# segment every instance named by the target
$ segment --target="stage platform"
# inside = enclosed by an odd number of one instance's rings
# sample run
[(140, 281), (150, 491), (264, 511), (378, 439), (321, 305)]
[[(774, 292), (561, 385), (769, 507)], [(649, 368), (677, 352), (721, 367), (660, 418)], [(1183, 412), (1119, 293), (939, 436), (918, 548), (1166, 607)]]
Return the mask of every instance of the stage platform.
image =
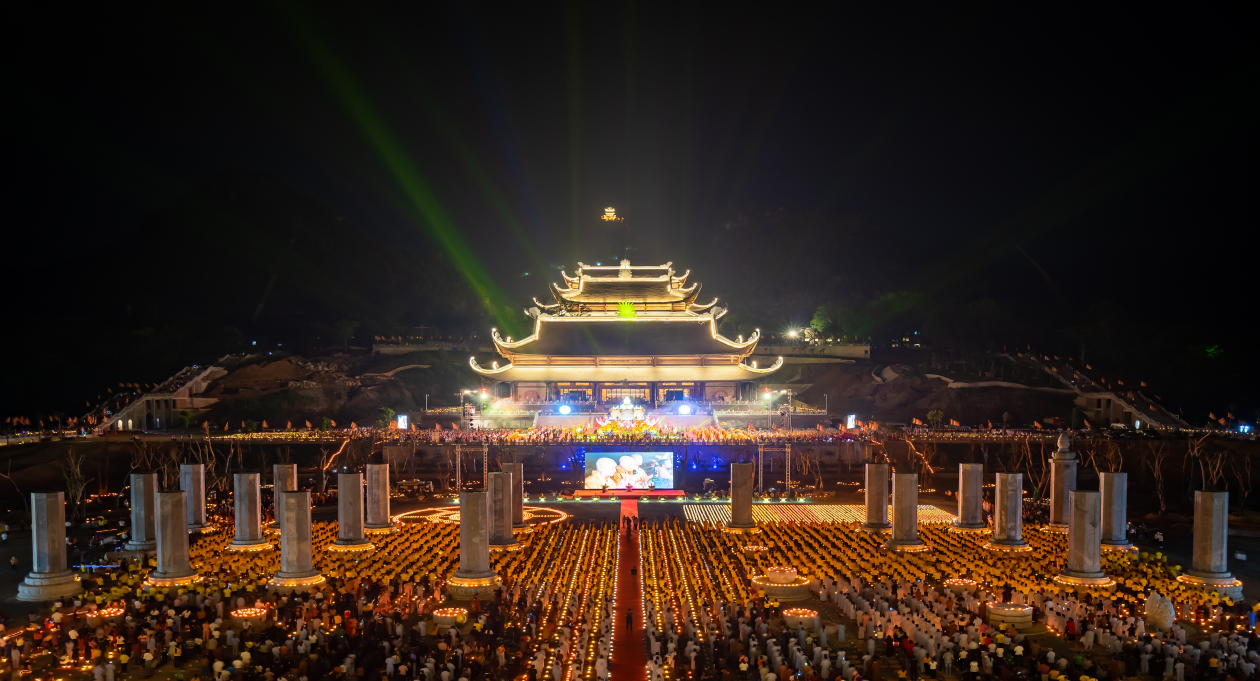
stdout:
[(686, 494), (683, 490), (659, 490), (653, 491), (637, 489), (633, 490), (611, 489), (606, 492), (599, 490), (588, 490), (584, 489), (574, 491), (574, 498), (604, 497), (609, 498), (639, 498), (643, 497), (662, 498), (685, 498)]

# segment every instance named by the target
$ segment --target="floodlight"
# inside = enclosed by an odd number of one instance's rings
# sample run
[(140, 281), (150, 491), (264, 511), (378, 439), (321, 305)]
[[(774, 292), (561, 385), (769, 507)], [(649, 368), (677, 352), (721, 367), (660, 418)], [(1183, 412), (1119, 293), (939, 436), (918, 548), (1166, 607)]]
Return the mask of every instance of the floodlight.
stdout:
[(559, 412), (563, 415), (567, 415), (571, 413), (571, 408), (568, 404), (559, 406)]
[(678, 410), (681, 415), (687, 415), (691, 413), (691, 407), (685, 404), (680, 406)]

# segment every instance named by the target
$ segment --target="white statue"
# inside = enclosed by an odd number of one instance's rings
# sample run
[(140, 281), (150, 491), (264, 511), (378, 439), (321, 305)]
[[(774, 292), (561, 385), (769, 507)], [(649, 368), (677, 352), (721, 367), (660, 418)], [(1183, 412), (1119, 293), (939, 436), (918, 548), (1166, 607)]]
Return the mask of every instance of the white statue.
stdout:
[(1174, 605), (1157, 591), (1152, 591), (1145, 602), (1146, 619), (1146, 629), (1164, 632), (1170, 631), (1176, 616)]

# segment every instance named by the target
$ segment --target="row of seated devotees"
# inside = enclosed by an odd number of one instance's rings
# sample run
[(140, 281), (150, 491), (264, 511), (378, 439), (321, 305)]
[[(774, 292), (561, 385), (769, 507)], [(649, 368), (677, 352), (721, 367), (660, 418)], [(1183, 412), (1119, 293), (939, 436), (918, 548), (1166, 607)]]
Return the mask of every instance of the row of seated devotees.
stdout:
[(827, 579), (816, 595), (838, 613), (837, 623), (812, 631), (784, 628), (775, 604), (758, 598), (743, 607), (719, 603), (712, 618), (707, 607), (699, 609), (699, 621), (665, 604), (663, 631), (654, 626), (658, 608), (649, 601), (645, 623), (649, 636), (649, 678), (653, 681), (681, 678), (766, 681), (807, 680), (882, 681), (883, 676), (978, 679), (1027, 677), (1031, 681), (1113, 679), (1136, 677), (1174, 679), (1252, 679), (1260, 662), (1260, 640), (1251, 629), (1243, 633), (1226, 619), (1219, 625), (1236, 633), (1207, 633), (1190, 642), (1187, 630), (1174, 624), (1168, 632), (1146, 631), (1144, 619), (1128, 614), (1122, 602), (1057, 594), (1007, 594), (1007, 600), (1032, 605), (1039, 622), (1048, 626), (1050, 632), (1030, 638), (1013, 629), (990, 628), (981, 617), (985, 603), (1002, 599), (996, 594), (957, 595), (918, 583), (867, 584)]

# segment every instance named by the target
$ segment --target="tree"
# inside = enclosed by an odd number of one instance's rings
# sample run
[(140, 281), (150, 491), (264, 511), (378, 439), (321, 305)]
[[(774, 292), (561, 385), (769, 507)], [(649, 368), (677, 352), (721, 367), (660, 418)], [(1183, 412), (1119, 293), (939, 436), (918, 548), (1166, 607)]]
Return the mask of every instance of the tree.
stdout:
[(327, 417), (321, 417), (318, 422), (318, 430), (325, 432), (331, 430), (332, 426), (332, 420)]
[(357, 321), (346, 319), (341, 319), (334, 324), (330, 331), (333, 340), (343, 345), (343, 351), (348, 352), (348, 343), (353, 337), (360, 325)]
[(1071, 417), (1070, 415), (1072, 429), (1080, 429), (1083, 425), (1083, 414), (1078, 408), (1074, 407), (1071, 411)]
[(395, 411), (388, 407), (380, 407), (378, 410), (378, 416), (377, 427), (382, 429), (389, 428), (395, 417)]
[(1012, 417), (1009, 412), (1004, 412), (1002, 415), (1002, 420), (1004, 429), (1008, 428)]
[(927, 417), (933, 428), (938, 429), (940, 428), (944, 419), (944, 411), (937, 409), (939, 410), (932, 410), (928, 412)]
[(1165, 442), (1159, 441), (1148, 443), (1142, 455), (1142, 463), (1150, 471), (1155, 482), (1155, 488), (1159, 501), (1161, 515), (1166, 512), (1166, 502), (1164, 482), (1165, 466), (1168, 455), (1167, 447)]
[(87, 486), (87, 480), (84, 475), (82, 467), (86, 457), (84, 454), (76, 452), (72, 446), (67, 451), (66, 461), (63, 465), (68, 497), (72, 502), (70, 521), (75, 521), (80, 517), (83, 497)]
[(191, 428), (194, 417), (193, 413), (184, 409), (179, 415), (179, 427), (182, 429), (187, 429)]

